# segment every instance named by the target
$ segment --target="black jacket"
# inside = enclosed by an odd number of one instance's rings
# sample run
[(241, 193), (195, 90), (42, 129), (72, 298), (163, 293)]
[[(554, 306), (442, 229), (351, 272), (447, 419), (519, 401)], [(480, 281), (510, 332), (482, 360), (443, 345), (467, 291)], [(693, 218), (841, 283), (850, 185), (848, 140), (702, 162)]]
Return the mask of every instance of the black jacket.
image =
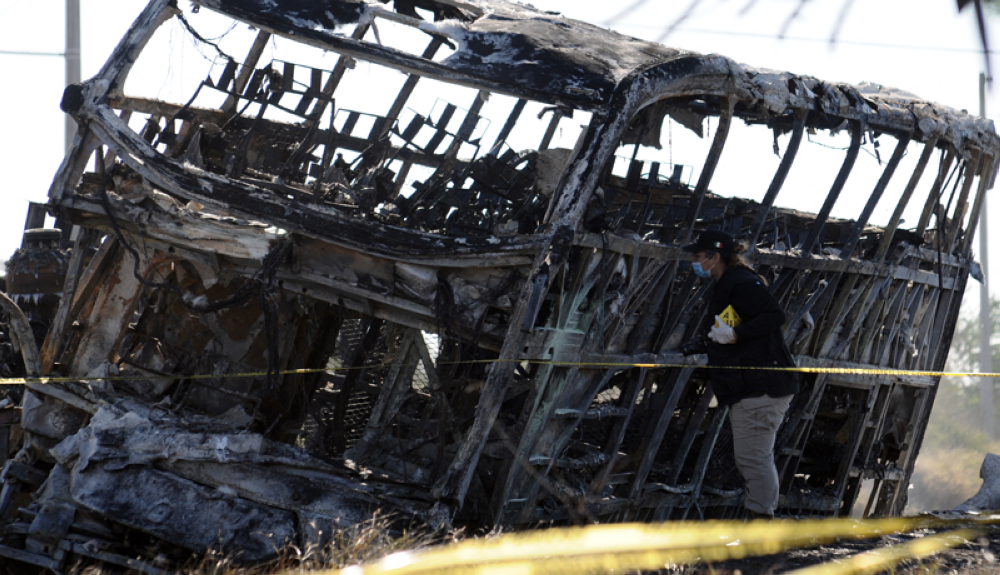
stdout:
[[(709, 365), (763, 367), (768, 366), (795, 367), (794, 360), (784, 341), (782, 326), (787, 318), (779, 303), (756, 273), (744, 268), (729, 267), (714, 287), (708, 307), (708, 319), (712, 325), (716, 315), (720, 315), (731, 304), (742, 322), (735, 329), (737, 340), (732, 344), (719, 344), (709, 341), (707, 354)], [(762, 396), (781, 397), (796, 393), (799, 388), (797, 375), (793, 372), (754, 370), (734, 370), (710, 369), (709, 374), (714, 392), (720, 404), (731, 405), (743, 399)]]

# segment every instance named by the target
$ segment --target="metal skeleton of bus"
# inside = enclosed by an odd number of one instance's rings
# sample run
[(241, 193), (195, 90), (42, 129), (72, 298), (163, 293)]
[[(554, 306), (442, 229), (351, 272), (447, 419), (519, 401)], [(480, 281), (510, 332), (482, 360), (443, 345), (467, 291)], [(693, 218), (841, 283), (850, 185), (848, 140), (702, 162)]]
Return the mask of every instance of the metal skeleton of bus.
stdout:
[[(66, 90), (62, 107), (79, 122), (79, 132), (51, 186), (48, 210), (75, 230), (61, 303), (40, 351), (15, 332), (28, 374), (60, 377), (59, 382), (28, 383), (21, 418), (24, 446), (5, 466), (2, 505), (9, 518), (0, 555), (56, 569), (74, 554), (114, 562), (169, 546), (237, 551), (246, 562), (267, 559), (281, 543), (320, 539), (332, 526), (364, 521), (380, 509), (424, 523), (523, 528), (550, 523), (733, 517), (741, 511), (742, 481), (734, 466), (726, 409), (713, 403), (701, 357), (683, 358), (676, 348), (704, 329), (704, 283), (692, 274), (679, 247), (703, 229), (726, 229), (752, 245), (750, 259), (788, 312), (787, 338), (800, 366), (942, 369), (973, 260), (970, 247), (986, 191), (992, 186), (1000, 143), (990, 122), (900, 93), (748, 68), (725, 58), (671, 49), (507, 2), (446, 0), (293, 2), (289, 0), (198, 0), (186, 14), (171, 0), (151, 0), (98, 75)], [(781, 479), (780, 514), (826, 516), (849, 515), (863, 485), (872, 486), (864, 514), (900, 514), (938, 383), (932, 376), (807, 374), (779, 435), (776, 456)], [(152, 35), (175, 19), (207, 46), (190, 21), (200, 7), (251, 25), (257, 36), (242, 62), (227, 55), (197, 89), (224, 97), (216, 109), (127, 95), (124, 82)], [(761, 202), (717, 195), (709, 190), (717, 166), (736, 118), (791, 136)], [(839, 172), (816, 215), (774, 207), (806, 131), (846, 131), (851, 137)], [(672, 167), (631, 158), (623, 175), (610, 168), (619, 145), (651, 142), (667, 118), (698, 131), (707, 117), (718, 125), (697, 181), (688, 185)], [(379, 115), (335, 108), (345, 75), (360, 60), (406, 75), (394, 104)], [(866, 137), (897, 142), (856, 221), (829, 217)], [(473, 89), (474, 98), (402, 117), (419, 81)], [(261, 58), (277, 37), (338, 55), (325, 69)], [(541, 144), (534, 150), (512, 150), (504, 144), (529, 104), (546, 105)], [(478, 137), (482, 108), (492, 93), (513, 102), (494, 143)], [(402, 24), (424, 34), (426, 48), (418, 54), (384, 45), (379, 22)], [(889, 227), (872, 227), (868, 221), (892, 177), (908, 181)], [(573, 150), (549, 149), (558, 129), (575, 112), (591, 115)], [(908, 231), (896, 227), (919, 182), (932, 182), (919, 222)], [(894, 174), (910, 141), (924, 145), (914, 172)], [(431, 175), (416, 183), (407, 173), (419, 168)], [(297, 120), (274, 121), (269, 107)], [(151, 574), (158, 566), (131, 562)]]

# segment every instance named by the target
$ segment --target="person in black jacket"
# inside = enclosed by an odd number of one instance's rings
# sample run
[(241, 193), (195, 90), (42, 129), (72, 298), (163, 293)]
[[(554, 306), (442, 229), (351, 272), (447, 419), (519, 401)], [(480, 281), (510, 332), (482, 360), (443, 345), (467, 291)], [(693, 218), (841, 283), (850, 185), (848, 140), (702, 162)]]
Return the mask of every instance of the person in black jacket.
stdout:
[[(692, 268), (698, 276), (716, 281), (708, 306), (708, 316), (715, 320), (708, 334), (707, 354), (709, 366), (760, 367), (794, 367), (794, 360), (785, 342), (782, 328), (787, 316), (762, 279), (745, 263), (740, 254), (746, 247), (737, 245), (732, 235), (719, 231), (706, 231), (699, 235), (696, 242), (682, 248), (692, 254)], [(798, 379), (794, 372), (784, 371), (727, 369), (710, 369), (708, 376), (719, 405), (730, 406), (736, 464), (746, 482), (745, 507), (750, 517), (772, 518), (778, 501), (779, 480), (774, 461), (774, 442), (793, 395), (798, 392)]]

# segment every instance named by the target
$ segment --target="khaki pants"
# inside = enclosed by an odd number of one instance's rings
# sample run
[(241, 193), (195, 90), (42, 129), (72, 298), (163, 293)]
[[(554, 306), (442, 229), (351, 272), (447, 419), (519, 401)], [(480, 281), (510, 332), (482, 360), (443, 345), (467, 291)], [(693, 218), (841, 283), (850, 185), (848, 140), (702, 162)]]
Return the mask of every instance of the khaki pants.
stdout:
[(745, 399), (733, 405), (729, 411), (733, 434), (736, 465), (746, 481), (745, 507), (754, 512), (766, 514), (773, 514), (778, 502), (779, 479), (774, 460), (774, 445), (777, 432), (793, 396), (774, 398), (766, 396)]

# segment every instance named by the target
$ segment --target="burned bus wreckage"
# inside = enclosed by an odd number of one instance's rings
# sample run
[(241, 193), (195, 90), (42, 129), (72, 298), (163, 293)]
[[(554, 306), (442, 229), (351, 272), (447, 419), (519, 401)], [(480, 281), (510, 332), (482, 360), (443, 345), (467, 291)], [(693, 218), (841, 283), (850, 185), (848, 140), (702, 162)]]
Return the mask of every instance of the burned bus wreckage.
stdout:
[[(12, 269), (62, 274), (61, 300), (45, 309), (30, 284), (2, 299), (9, 353), (26, 375), (54, 378), (24, 385), (20, 404), (0, 409), (0, 429), (8, 441), (1, 508), (7, 518), (0, 556), (55, 569), (76, 555), (158, 572), (153, 564), (124, 559), (168, 547), (198, 552), (215, 547), (260, 562), (286, 542), (302, 543), (381, 512), (432, 525), (522, 528), (549, 523), (636, 521), (733, 517), (741, 511), (742, 480), (735, 470), (726, 410), (713, 402), (701, 356), (684, 357), (677, 349), (706, 327), (702, 298), (709, 286), (693, 275), (679, 246), (703, 229), (725, 229), (751, 245), (750, 259), (787, 310), (786, 338), (800, 366), (942, 369), (973, 260), (970, 247), (986, 192), (993, 184), (1000, 144), (991, 122), (876, 85), (853, 86), (747, 67), (727, 58), (671, 49), (505, 1), (246, 0), (150, 1), (98, 75), (65, 91), (63, 105), (80, 129), (51, 186), (47, 209), (63, 232), (31, 232)], [(900, 514), (937, 386), (932, 376), (809, 373), (780, 433), (776, 453), (781, 480), (780, 515), (845, 516), (859, 500), (865, 514)], [(162, 33), (188, 37), (206, 54), (208, 71), (175, 103), (127, 91)], [(744, 150), (729, 137), (738, 121), (773, 138), (778, 167), (732, 191), (721, 189), (717, 165)], [(788, 189), (803, 140), (831, 132), (847, 138), (827, 179), (816, 174), (809, 189)], [(638, 152), (660, 149), (675, 126), (707, 136), (696, 166), (647, 160)], [(871, 183), (847, 182), (862, 148), (883, 143)], [(851, 220), (832, 217), (837, 200), (858, 185), (867, 186)], [(809, 194), (823, 202), (815, 213), (779, 207), (781, 198)], [(220, 41), (198, 30), (208, 17), (227, 22), (230, 34)], [(869, 223), (883, 196), (891, 203), (887, 225)], [(366, 82), (374, 69), (391, 71), (394, 87)], [(240, 33), (247, 38), (238, 58), (231, 47)], [(907, 208), (917, 215), (899, 228)]]

